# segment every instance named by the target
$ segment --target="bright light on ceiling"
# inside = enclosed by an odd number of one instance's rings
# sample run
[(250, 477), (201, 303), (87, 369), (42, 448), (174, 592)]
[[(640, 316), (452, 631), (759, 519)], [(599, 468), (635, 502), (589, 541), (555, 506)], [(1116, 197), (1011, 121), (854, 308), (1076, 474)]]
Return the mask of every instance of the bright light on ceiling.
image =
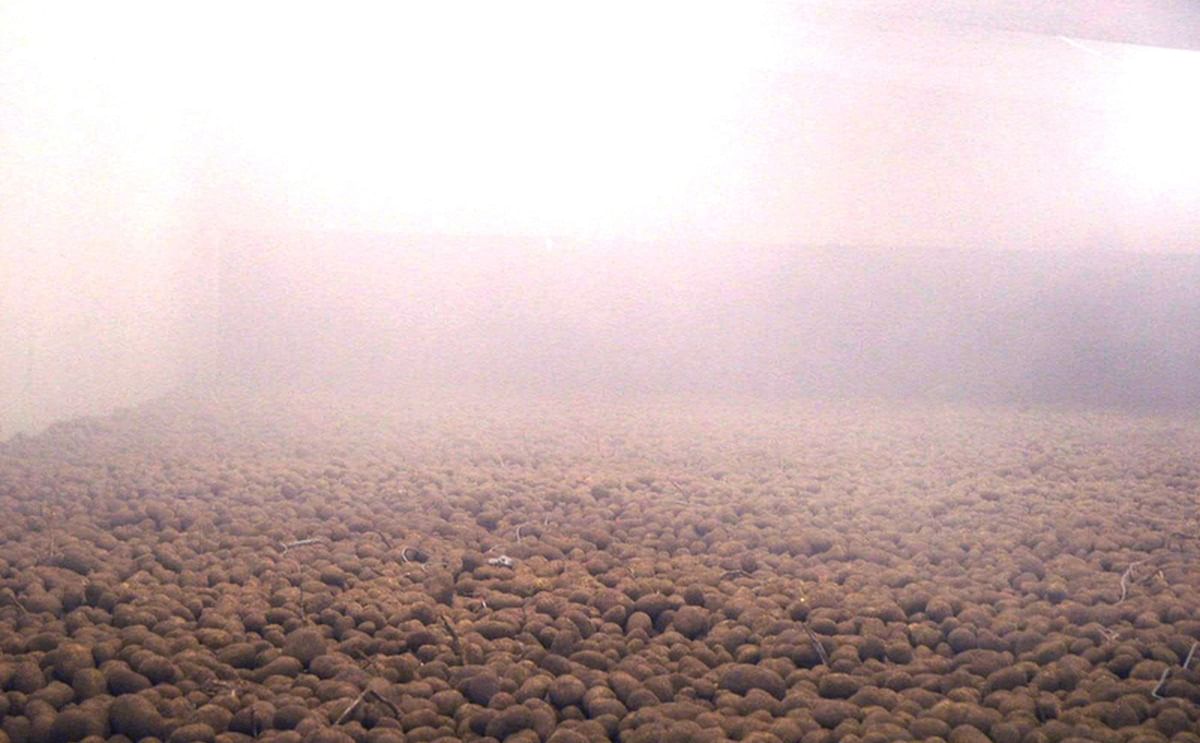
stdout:
[[(730, 165), (739, 110), (771, 29), (767, 15), (724, 4), (526, 3), (393, 4), (299, 12), (291, 5), (253, 6), (240, 27), (209, 28), (201, 32), (210, 39), (221, 86), (208, 91), (225, 144), (256, 167), (243, 172), (271, 172), (290, 189), (293, 209), (320, 211), (338, 205), (330, 220), (345, 222), (347, 209), (375, 222), (385, 213), (401, 224), (427, 219), (435, 231), (489, 224), (502, 231), (536, 229), (551, 233), (630, 232), (654, 228), (658, 219), (686, 208), (697, 188)], [(208, 60), (194, 68), (196, 78), (214, 78)]]
[(1118, 175), (1127, 179), (1129, 185), (1148, 197), (1200, 198), (1200, 52), (1126, 46), (1117, 48), (1115, 98), (1112, 102), (1112, 149), (1110, 155)]

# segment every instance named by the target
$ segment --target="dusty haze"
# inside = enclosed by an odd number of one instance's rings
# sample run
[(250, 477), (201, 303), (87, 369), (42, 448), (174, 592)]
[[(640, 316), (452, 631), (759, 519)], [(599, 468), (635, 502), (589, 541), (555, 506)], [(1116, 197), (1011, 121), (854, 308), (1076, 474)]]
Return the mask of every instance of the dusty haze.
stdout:
[[(1188, 92), (1200, 88), (1200, 52), (1024, 30), (1001, 8), (870, 4), (613, 5), (584, 10), (531, 2), (500, 8), (454, 3), (437, 10), (314, 10), (269, 3), (172, 11), (147, 2), (63, 9), (14, 1), (0, 8), (0, 135), (4, 150), (0, 232), (0, 425), (9, 433), (75, 414), (103, 411), (191, 384), (450, 387), (459, 389), (969, 398), (1017, 402), (1187, 406), (1198, 400), (1197, 236), (1200, 232), (1200, 109)], [(1188, 26), (1188, 6), (1164, 4), (1128, 33)]]
[(833, 743), (903, 741), (946, 743), (1200, 743), (1200, 5), (1191, 0), (804, 0), (797, 2), (149, 2), (64, 3), (0, 0), (0, 743), (89, 740), (236, 743)]

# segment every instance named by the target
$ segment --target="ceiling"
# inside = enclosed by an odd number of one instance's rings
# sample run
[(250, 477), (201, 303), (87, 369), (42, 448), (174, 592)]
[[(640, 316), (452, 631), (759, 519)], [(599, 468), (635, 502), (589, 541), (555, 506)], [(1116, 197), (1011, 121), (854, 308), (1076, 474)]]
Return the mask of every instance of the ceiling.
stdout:
[(998, 31), (1030, 33), (1079, 39), (1193, 50), (1200, 50), (1200, 3), (1190, 0), (1011, 0), (982, 2), (963, 0), (803, 0), (798, 10), (810, 20), (872, 24), (882, 28), (895, 22), (912, 21), (985, 28)]

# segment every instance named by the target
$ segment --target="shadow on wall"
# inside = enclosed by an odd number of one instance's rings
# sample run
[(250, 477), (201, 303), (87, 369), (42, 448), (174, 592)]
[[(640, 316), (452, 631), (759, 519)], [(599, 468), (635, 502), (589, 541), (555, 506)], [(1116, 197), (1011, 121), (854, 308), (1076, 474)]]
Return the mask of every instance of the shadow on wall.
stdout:
[(1050, 253), (812, 248), (763, 250), (605, 245), (546, 246), (514, 240), (409, 240), (380, 235), (242, 235), (227, 243), (220, 279), (219, 375), (226, 383), (388, 389), (435, 387), (477, 391), (737, 394), (892, 397), (1144, 407), (1200, 405), (1200, 346), (1190, 328), (1200, 327), (1200, 307), (1192, 287), (1200, 284), (1200, 257), (1111, 253)]

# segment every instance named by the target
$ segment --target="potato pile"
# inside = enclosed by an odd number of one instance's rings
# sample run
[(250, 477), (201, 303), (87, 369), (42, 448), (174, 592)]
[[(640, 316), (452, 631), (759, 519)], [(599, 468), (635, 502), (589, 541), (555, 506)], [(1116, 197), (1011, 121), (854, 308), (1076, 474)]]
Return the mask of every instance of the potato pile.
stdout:
[(70, 421), (0, 447), (0, 741), (504, 741), (518, 743), (604, 741), (872, 742), (1200, 741), (1200, 523), (1200, 422), (1193, 419), (955, 406), (633, 400), (355, 400), (296, 395), (265, 398), (171, 399), (104, 417)]

